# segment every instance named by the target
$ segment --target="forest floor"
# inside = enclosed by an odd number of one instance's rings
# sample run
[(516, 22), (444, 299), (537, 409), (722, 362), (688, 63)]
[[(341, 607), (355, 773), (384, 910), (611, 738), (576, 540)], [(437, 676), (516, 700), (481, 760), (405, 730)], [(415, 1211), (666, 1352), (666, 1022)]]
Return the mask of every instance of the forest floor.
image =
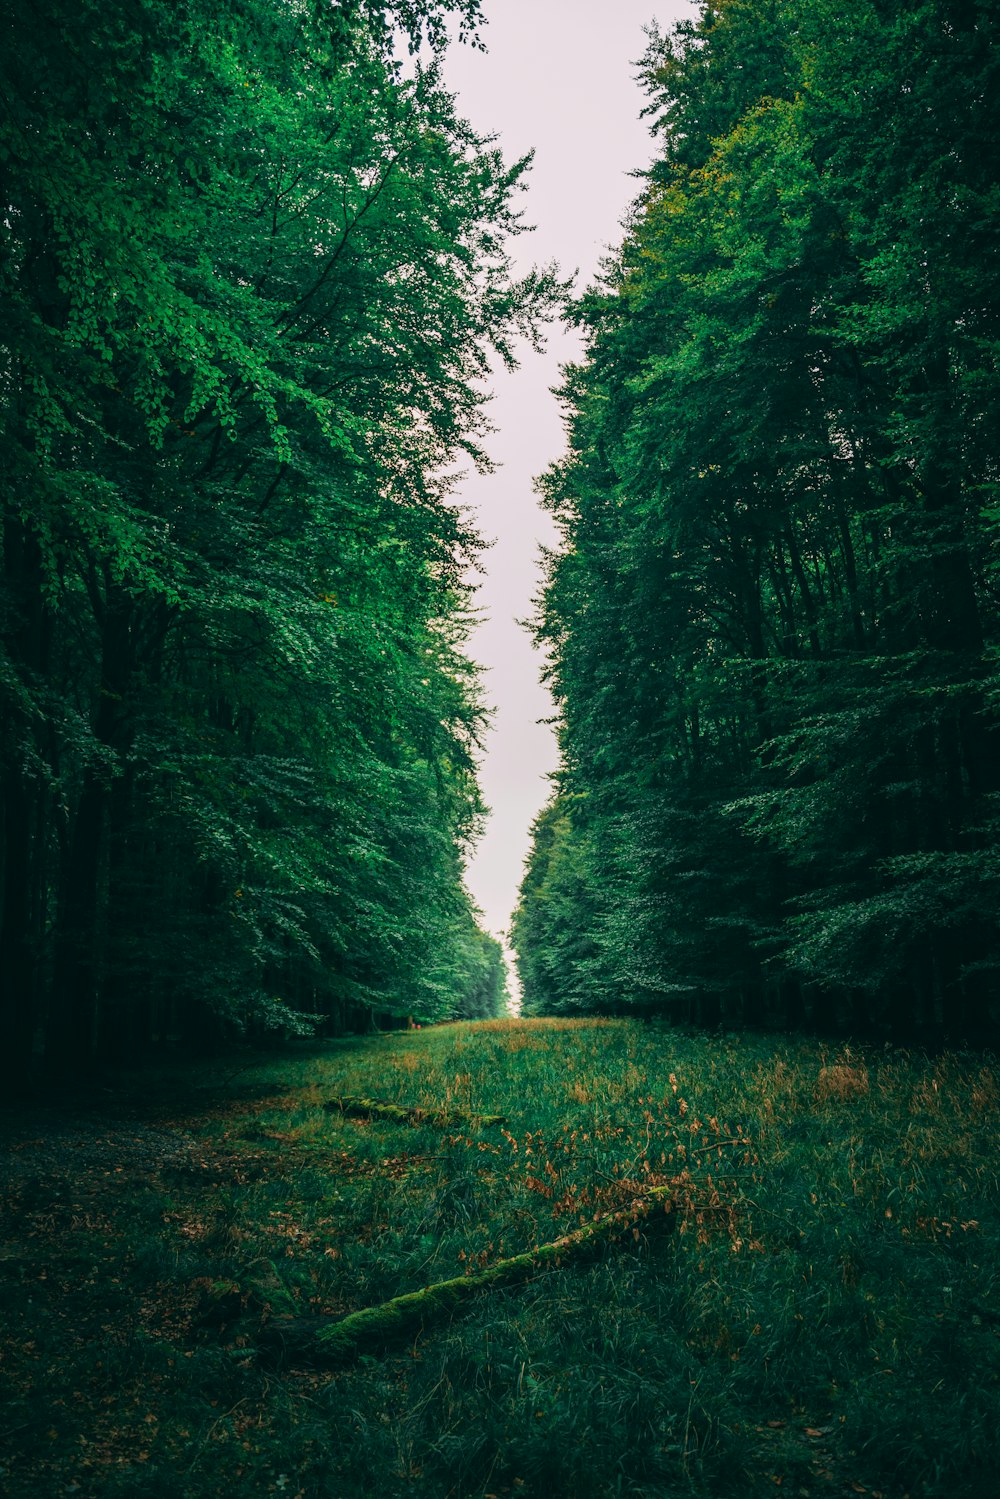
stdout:
[[(453, 1025), (336, 1043), (306, 1044), (267, 1059), (131, 1074), (111, 1090), (0, 1113), (0, 1485), (6, 1499), (202, 1499), (228, 1491), (300, 1499), (604, 1499), (613, 1496), (870, 1496), (874, 1499), (995, 1499), (1000, 1421), (1000, 1066), (979, 1055), (922, 1056), (744, 1036), (711, 1039), (627, 1021), (507, 1021)], [(584, 1260), (571, 1255), (520, 1284), (484, 1290), (458, 1314), (433, 1314), (405, 1340), (327, 1367), (312, 1333), (325, 1322), (437, 1281), (472, 1273), (641, 1204), (650, 1188), (666, 1188), (673, 1215), (646, 1218)], [(322, 1107), (344, 1093), (413, 1106), (506, 1115), (505, 1126), (351, 1117)], [(288, 1319), (302, 1337), (282, 1349), (274, 1334)]]

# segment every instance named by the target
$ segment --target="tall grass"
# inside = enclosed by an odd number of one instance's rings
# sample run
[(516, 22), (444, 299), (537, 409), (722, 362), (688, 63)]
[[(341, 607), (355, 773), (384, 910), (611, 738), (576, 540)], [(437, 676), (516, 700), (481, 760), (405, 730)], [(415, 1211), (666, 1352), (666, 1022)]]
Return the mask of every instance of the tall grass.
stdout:
[[(260, 1064), (239, 1081), (258, 1101), (223, 1096), (160, 1121), (192, 1139), (191, 1160), (166, 1166), (140, 1193), (109, 1184), (71, 1234), (45, 1223), (52, 1204), (22, 1202), (22, 1221), (49, 1258), (16, 1262), (22, 1295), (6, 1314), (13, 1459), (7, 1463), (6, 1491), (200, 1497), (225, 1490), (324, 1499), (649, 1495), (869, 1494), (992, 1498), (998, 1488), (994, 1434), (1000, 1425), (1000, 1193), (997, 1142), (998, 1068), (979, 1056), (924, 1057), (739, 1037), (712, 1039), (621, 1021), (496, 1021), (401, 1033)], [(341, 1314), (531, 1248), (631, 1201), (644, 1187), (671, 1185), (678, 1206), (678, 1233), (636, 1236), (602, 1256), (487, 1295), (460, 1319), (427, 1327), (412, 1344), (363, 1357), (349, 1369), (275, 1368), (260, 1352), (262, 1322), (284, 1316)], [(345, 1093), (508, 1116), (503, 1133), (369, 1122), (323, 1113), (324, 1098)]]

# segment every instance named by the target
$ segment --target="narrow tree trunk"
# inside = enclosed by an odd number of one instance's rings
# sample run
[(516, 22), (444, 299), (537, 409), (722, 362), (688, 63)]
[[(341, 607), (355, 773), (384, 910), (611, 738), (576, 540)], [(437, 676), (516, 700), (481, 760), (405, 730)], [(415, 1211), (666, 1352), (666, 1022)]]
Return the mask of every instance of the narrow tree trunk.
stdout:
[(416, 1334), (429, 1323), (439, 1321), (463, 1309), (472, 1299), (488, 1290), (526, 1283), (539, 1273), (579, 1259), (607, 1243), (633, 1235), (639, 1237), (639, 1224), (647, 1218), (662, 1226), (673, 1226), (673, 1189), (668, 1186), (651, 1189), (635, 1200), (630, 1207), (518, 1256), (505, 1259), (484, 1270), (431, 1285), (339, 1319), (276, 1319), (266, 1325), (265, 1338), (272, 1348), (284, 1356), (305, 1355), (312, 1363), (341, 1364), (364, 1352)]
[[(29, 1079), (33, 1035), (40, 1018), (41, 986), (39, 974), (41, 954), (36, 945), (36, 899), (45, 874), (44, 851), (39, 842), (41, 778), (27, 766), (34, 752), (41, 755), (30, 711), (16, 690), (8, 690), (0, 701), (0, 769), (4, 781), (0, 803), (0, 1071), (8, 1087), (20, 1090)], [(21, 692), (30, 693), (34, 682), (44, 680), (49, 664), (51, 625), (42, 594), (42, 563), (39, 543), (29, 527), (8, 515), (2, 531), (2, 560), (6, 590), (14, 610), (15, 625), (7, 636), (6, 646)]]
[(330, 1098), (323, 1106), (326, 1111), (350, 1117), (371, 1118), (397, 1123), (441, 1125), (447, 1127), (486, 1127), (501, 1126), (506, 1123), (506, 1115), (477, 1115), (461, 1109), (445, 1108), (423, 1108), (350, 1096)]
[(61, 1077), (86, 1068), (92, 1061), (95, 1047), (98, 997), (97, 933), (99, 892), (105, 816), (106, 789), (92, 772), (87, 773), (77, 808), (63, 874), (58, 916), (52, 994), (46, 1041), (46, 1060), (50, 1070)]
[(32, 950), (30, 896), (32, 885), (32, 809), (23, 780), (9, 774), (2, 801), (2, 831), (3, 893), (0, 914), (0, 1061), (6, 1092), (23, 1087), (29, 1077), (32, 1036), (37, 1017), (38, 997), (38, 955)]
[[(57, 922), (51, 1015), (45, 1055), (53, 1070), (63, 1075), (86, 1068), (93, 1061), (98, 1030), (101, 956), (100, 950), (101, 902), (107, 898), (102, 877), (110, 795), (109, 778), (113, 770), (90, 766), (85, 770), (62, 878)], [(133, 667), (131, 601), (121, 588), (106, 577), (102, 596), (93, 579), (91, 590), (97, 612), (101, 615), (102, 674), (93, 730), (96, 741), (115, 758), (127, 749), (129, 740), (128, 695)]]

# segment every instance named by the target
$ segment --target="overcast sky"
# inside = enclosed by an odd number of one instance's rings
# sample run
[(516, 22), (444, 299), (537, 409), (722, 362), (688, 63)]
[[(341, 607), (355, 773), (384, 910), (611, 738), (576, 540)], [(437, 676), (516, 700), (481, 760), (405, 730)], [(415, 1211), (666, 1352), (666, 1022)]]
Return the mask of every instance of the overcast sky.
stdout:
[[(578, 270), (581, 288), (593, 279), (605, 250), (621, 241), (621, 221), (641, 185), (629, 173), (648, 166), (652, 150), (646, 122), (638, 118), (645, 99), (635, 81), (635, 63), (646, 47), (643, 27), (655, 19), (663, 26), (694, 12), (691, 5), (672, 0), (484, 0), (486, 54), (455, 45), (449, 52), (444, 74), (463, 114), (479, 132), (496, 133), (507, 160), (536, 151), (525, 202), (527, 222), (537, 227), (515, 243), (519, 270), (555, 259), (565, 273)], [(553, 542), (555, 531), (533, 493), (533, 480), (564, 451), (564, 437), (559, 408), (549, 389), (559, 381), (559, 366), (578, 357), (577, 339), (555, 328), (543, 356), (525, 348), (518, 372), (497, 374), (491, 418), (497, 429), (488, 446), (499, 470), (491, 476), (471, 476), (463, 483), (460, 500), (476, 509), (482, 534), (494, 539), (479, 597), (484, 617), (471, 642), (472, 653), (486, 668), (486, 692), (496, 714), (480, 776), (492, 815), (466, 879), (491, 931), (500, 936), (509, 924), (529, 844), (530, 824), (548, 797), (556, 756), (552, 730), (538, 721), (552, 716), (552, 704), (539, 681), (540, 659), (518, 621), (528, 616), (538, 585), (539, 544)]]

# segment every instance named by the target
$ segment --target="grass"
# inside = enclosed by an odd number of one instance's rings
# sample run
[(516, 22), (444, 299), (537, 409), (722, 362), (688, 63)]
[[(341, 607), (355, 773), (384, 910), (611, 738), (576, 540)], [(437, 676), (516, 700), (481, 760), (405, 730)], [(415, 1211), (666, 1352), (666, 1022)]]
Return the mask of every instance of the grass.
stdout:
[[(457, 1025), (302, 1049), (223, 1078), (201, 1069), (133, 1080), (133, 1101), (6, 1124), (8, 1174), (0, 1202), (1, 1490), (11, 1499), (52, 1495), (196, 1499), (226, 1491), (300, 1499), (483, 1499), (629, 1496), (882, 1495), (887, 1499), (993, 1499), (1000, 1409), (1000, 1174), (996, 1147), (1000, 1073), (990, 1058), (837, 1051), (812, 1042), (700, 1037), (628, 1022), (504, 1022)], [(267, 1325), (284, 1316), (341, 1315), (526, 1251), (627, 1205), (649, 1186), (669, 1187), (677, 1205), (677, 1232), (636, 1234), (593, 1260), (546, 1271), (524, 1285), (491, 1291), (406, 1342), (337, 1369), (277, 1364), (265, 1352)], [(323, 1102), (342, 1093), (426, 1108), (508, 1116), (503, 1131), (359, 1119), (323, 1111)]]

